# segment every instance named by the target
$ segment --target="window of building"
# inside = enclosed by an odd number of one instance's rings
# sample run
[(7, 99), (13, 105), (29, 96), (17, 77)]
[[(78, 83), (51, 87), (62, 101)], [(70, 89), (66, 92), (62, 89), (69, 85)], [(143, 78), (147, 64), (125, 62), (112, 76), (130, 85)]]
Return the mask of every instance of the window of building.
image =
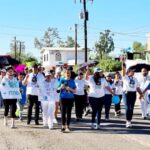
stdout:
[(61, 55), (58, 51), (55, 56), (56, 61), (61, 61)]
[(47, 55), (47, 62), (48, 60), (48, 53)]
[(44, 54), (44, 56), (43, 58), (45, 63), (46, 59), (45, 55)]

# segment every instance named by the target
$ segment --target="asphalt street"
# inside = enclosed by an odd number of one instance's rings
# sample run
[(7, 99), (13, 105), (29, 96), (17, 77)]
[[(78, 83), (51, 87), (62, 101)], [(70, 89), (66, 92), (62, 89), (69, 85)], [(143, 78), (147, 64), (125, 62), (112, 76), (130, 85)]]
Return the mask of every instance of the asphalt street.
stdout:
[(71, 133), (61, 133), (60, 130), (61, 126), (60, 125), (60, 116), (59, 119), (59, 124), (55, 126), (53, 130), (45, 129), (42, 125), (42, 120), (39, 126), (34, 126), (34, 120), (28, 127), (26, 124), (26, 108), (24, 111), (24, 122), (20, 122), (18, 119), (16, 123), (17, 129), (12, 129), (3, 126), (3, 109), (0, 110), (0, 150), (150, 150), (150, 120), (143, 120), (141, 117), (141, 112), (139, 104), (136, 104), (133, 121), (133, 128), (129, 129), (125, 129), (125, 119), (124, 110), (122, 107), (122, 114), (119, 118), (114, 116), (114, 110), (112, 106), (111, 112), (111, 116), (109, 121), (104, 120), (104, 113), (102, 118), (101, 130), (91, 130), (90, 125), (91, 125), (90, 120), (90, 114), (84, 118), (82, 122), (76, 122), (74, 112), (72, 116), (71, 129), (72, 129)]

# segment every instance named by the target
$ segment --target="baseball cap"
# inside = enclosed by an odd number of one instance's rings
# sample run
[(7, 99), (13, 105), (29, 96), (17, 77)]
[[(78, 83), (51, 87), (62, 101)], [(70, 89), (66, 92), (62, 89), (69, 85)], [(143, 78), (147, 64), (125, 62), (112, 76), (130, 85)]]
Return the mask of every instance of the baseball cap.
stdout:
[(99, 68), (94, 68), (94, 73), (98, 72), (102, 72), (103, 71)]
[(50, 72), (45, 72), (45, 76), (47, 76), (52, 75)]
[(1, 69), (0, 71), (6, 73), (6, 69)]

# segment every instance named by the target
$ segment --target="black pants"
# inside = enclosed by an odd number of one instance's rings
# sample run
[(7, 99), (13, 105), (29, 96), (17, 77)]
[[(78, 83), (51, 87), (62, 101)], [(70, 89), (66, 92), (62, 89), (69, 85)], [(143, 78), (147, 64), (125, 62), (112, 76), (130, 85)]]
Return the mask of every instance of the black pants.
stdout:
[(61, 107), (61, 111), (62, 125), (66, 125), (69, 126), (70, 125), (71, 115), (72, 108), (74, 100), (75, 99), (61, 99), (60, 101)]
[(105, 97), (105, 103), (104, 101), (105, 107), (105, 118), (108, 119), (109, 119), (110, 107), (111, 107), (112, 99), (112, 95), (110, 94), (106, 94)]
[(122, 95), (118, 95), (120, 100), (121, 101), (117, 104), (115, 104), (115, 111), (116, 113), (120, 111), (121, 109), (120, 103), (121, 104)]
[(4, 112), (4, 116), (7, 117), (9, 112), (9, 107), (10, 109), (10, 114), (11, 118), (15, 118), (17, 116), (15, 114), (17, 106), (16, 108), (16, 105), (17, 99), (5, 99), (3, 100), (4, 106), (4, 110), (5, 108)]
[(28, 95), (28, 104), (29, 102), (28, 107), (28, 121), (30, 122), (31, 121), (32, 113), (32, 109), (35, 103), (35, 122), (38, 122), (39, 118), (39, 104), (40, 104), (38, 100), (38, 96)]
[(126, 115), (126, 120), (131, 121), (133, 116), (134, 107), (136, 100), (136, 92), (129, 92), (125, 93), (125, 101), (124, 99), (125, 103)]
[(86, 96), (84, 95), (75, 95), (75, 105), (76, 117), (78, 118), (82, 118), (84, 107), (85, 109), (86, 101)]
[(97, 116), (97, 123), (100, 124), (101, 120), (101, 114), (104, 103), (104, 97), (99, 98), (89, 97), (89, 102), (91, 106), (92, 110), (92, 123), (95, 123), (96, 114)]

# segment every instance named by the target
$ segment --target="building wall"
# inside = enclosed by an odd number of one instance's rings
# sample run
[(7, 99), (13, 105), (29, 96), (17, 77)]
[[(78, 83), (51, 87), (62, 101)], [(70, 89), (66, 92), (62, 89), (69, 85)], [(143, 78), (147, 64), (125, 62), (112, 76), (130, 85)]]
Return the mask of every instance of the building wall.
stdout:
[[(42, 58), (43, 62), (43, 65), (44, 67), (49, 66), (55, 66), (58, 62), (56, 60), (56, 52), (52, 51), (46, 50), (45, 52), (44, 50), (43, 56), (43, 60)], [(75, 56), (74, 51), (56, 51), (59, 52), (60, 52), (61, 56), (61, 62), (66, 63), (68, 63), (69, 60), (74, 60), (75, 58)], [(78, 54), (78, 60), (83, 60), (82, 64), (84, 61), (84, 51), (79, 51)]]

